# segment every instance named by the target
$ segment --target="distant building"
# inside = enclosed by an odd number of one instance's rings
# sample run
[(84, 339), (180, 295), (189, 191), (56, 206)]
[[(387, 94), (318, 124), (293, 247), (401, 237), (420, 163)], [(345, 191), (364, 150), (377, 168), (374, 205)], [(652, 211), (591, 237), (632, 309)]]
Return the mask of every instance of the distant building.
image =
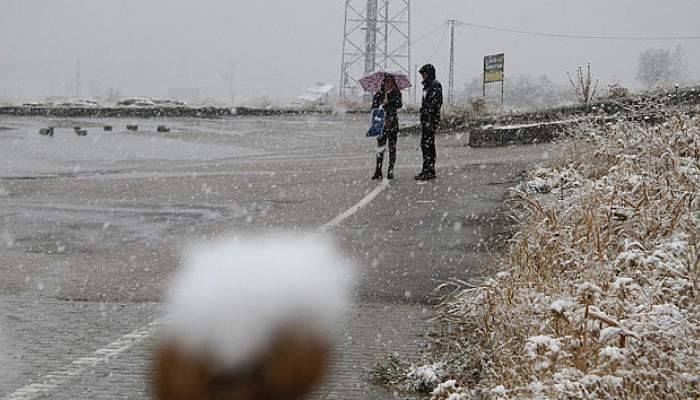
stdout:
[(199, 88), (172, 88), (168, 90), (168, 99), (183, 101), (191, 105), (201, 104), (202, 100), (202, 96)]
[(46, 98), (46, 103), (52, 105), (56, 104), (60, 104), (68, 102), (71, 98), (64, 96), (49, 96), (47, 97)]
[(321, 82), (318, 82), (314, 87), (307, 89), (305, 93), (297, 97), (297, 99), (305, 103), (310, 104), (317, 104), (324, 105), (328, 104), (329, 94), (334, 89), (333, 85)]

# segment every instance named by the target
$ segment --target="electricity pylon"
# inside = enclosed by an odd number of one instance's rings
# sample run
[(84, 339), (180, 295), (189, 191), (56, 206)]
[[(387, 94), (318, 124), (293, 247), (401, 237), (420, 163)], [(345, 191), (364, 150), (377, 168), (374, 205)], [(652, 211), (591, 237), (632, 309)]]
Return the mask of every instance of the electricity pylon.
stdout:
[(339, 91), (340, 98), (357, 97), (362, 93), (358, 82), (361, 77), (376, 70), (383, 69), (396, 70), (410, 76), (411, 60), (411, 13), (410, 0), (346, 0), (344, 33)]

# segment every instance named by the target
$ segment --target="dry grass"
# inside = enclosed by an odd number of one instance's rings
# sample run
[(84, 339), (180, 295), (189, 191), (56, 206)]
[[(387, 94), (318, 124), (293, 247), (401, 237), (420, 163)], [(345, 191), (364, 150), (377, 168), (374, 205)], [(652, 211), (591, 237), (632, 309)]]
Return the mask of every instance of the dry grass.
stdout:
[(699, 397), (700, 333), (698, 304), (700, 217), (700, 121), (680, 116), (662, 127), (648, 128), (629, 124), (583, 129), (556, 161), (531, 173), (531, 180), (513, 191), (521, 227), (499, 264), (500, 273), (474, 288), (458, 289), (438, 307), (439, 318), (448, 331), (438, 342), (446, 373), (440, 378), (445, 384), (434, 391), (433, 399), (497, 398), (502, 399), (529, 398), (584, 399), (623, 398), (644, 399), (686, 399)]
[(587, 65), (585, 74), (582, 66), (578, 66), (576, 73), (576, 80), (574, 80), (569, 73), (567, 73), (570, 83), (576, 94), (579, 103), (587, 105), (596, 99), (599, 79), (596, 79), (594, 85), (590, 61)]

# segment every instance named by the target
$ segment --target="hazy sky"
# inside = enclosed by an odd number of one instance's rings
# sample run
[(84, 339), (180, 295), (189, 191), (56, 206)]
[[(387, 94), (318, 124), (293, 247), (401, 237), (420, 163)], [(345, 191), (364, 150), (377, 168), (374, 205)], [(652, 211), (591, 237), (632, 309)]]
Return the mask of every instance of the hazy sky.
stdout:
[[(76, 59), (81, 59), (82, 93), (85, 98), (90, 92), (103, 93), (112, 85), (126, 95), (163, 97), (171, 87), (195, 87), (214, 99), (228, 99), (229, 86), (224, 77), (235, 64), (237, 94), (242, 97), (293, 97), (318, 80), (338, 84), (345, 0), (0, 0), (0, 97), (39, 98), (49, 94), (64, 95), (73, 93)], [(413, 0), (413, 35), (418, 37), (435, 29), (449, 17), (468, 22), (518, 29), (575, 34), (657, 36), (700, 35), (700, 1), (696, 0)], [(506, 74), (531, 73), (534, 77), (545, 73), (555, 82), (567, 83), (565, 72), (574, 70), (577, 65), (590, 61), (603, 82), (618, 80), (629, 86), (637, 86), (635, 75), (639, 53), (649, 47), (674, 49), (679, 43), (684, 47), (695, 79), (700, 77), (700, 41), (661, 41), (649, 42), (552, 39), (460, 27), (456, 37), (456, 83), (458, 87), (481, 73), (483, 55), (501, 51), (506, 52)], [(414, 45), (414, 63), (434, 62), (438, 67), (439, 78), (446, 82), (449, 37), (440, 31)]]

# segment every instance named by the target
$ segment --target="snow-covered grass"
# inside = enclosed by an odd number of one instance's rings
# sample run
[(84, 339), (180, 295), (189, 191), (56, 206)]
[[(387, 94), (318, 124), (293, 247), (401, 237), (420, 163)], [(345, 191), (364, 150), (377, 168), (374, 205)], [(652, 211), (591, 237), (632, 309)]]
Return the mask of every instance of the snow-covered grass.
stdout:
[(450, 329), (438, 340), (435, 358), (443, 367), (439, 385), (434, 385), (433, 399), (596, 399), (619, 398), (650, 399), (687, 399), (700, 397), (700, 312), (698, 290), (700, 267), (700, 120), (679, 116), (663, 126), (649, 128), (631, 124), (583, 128), (561, 153), (561, 157), (532, 172), (529, 181), (513, 190), (515, 209), (521, 224), (505, 255), (497, 261), (501, 272), (475, 287), (458, 289), (439, 306), (437, 319)]

